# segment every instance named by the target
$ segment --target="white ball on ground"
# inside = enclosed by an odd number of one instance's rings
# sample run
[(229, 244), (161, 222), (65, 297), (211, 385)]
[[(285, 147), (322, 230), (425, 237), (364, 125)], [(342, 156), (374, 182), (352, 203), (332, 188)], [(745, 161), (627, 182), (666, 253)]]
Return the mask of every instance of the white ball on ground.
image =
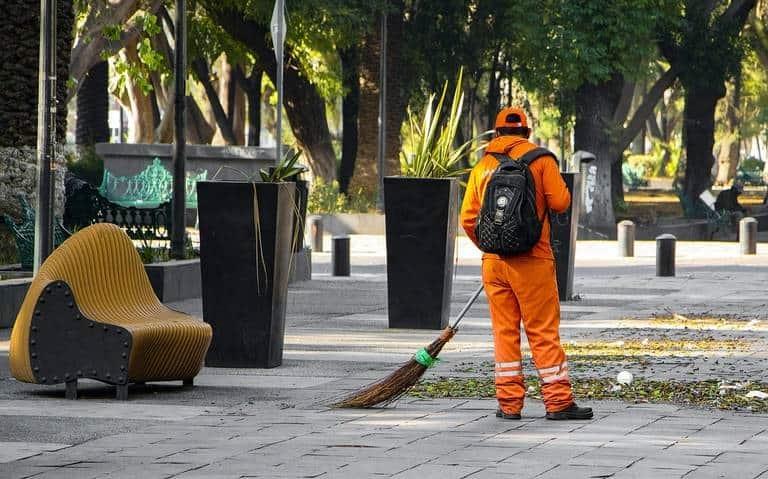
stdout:
[(626, 385), (630, 385), (633, 381), (633, 374), (628, 371), (621, 371), (617, 376), (617, 381), (619, 384)]

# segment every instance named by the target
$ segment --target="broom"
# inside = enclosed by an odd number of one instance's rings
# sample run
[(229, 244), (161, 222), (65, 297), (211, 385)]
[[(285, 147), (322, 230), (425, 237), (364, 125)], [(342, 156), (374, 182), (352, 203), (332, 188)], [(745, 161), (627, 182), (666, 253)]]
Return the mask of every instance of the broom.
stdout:
[(461, 311), (453, 324), (445, 329), (438, 338), (425, 348), (420, 349), (409, 361), (385, 378), (367, 386), (333, 405), (336, 408), (368, 408), (381, 404), (385, 405), (394, 401), (403, 395), (416, 384), (426, 371), (430, 367), (437, 362), (437, 357), (443, 348), (454, 336), (458, 330), (458, 325), (484, 289), (482, 284), (473, 294), (468, 302)]

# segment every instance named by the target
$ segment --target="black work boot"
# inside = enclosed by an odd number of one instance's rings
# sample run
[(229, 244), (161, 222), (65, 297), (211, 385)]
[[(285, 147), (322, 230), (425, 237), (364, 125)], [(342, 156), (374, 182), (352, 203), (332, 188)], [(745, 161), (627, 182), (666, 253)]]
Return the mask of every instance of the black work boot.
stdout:
[(521, 414), (517, 413), (507, 413), (503, 411), (503, 410), (499, 408), (496, 412), (496, 417), (501, 418), (507, 420), (520, 420), (521, 418)]
[(591, 408), (587, 407), (579, 407), (575, 402), (571, 406), (564, 410), (555, 412), (546, 412), (546, 419), (551, 420), (584, 420), (593, 418), (593, 412)]

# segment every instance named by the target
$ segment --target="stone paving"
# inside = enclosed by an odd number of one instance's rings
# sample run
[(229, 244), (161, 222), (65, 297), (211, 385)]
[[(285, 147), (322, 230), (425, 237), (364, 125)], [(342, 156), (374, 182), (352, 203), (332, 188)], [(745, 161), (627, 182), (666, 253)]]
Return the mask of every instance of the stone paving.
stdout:
[[(290, 289), (284, 366), (270, 370), (205, 368), (191, 390), (169, 383), (132, 387), (128, 403), (113, 401), (114, 391), (97, 383), (85, 384), (79, 401), (64, 401), (62, 388), (22, 384), (10, 379), (7, 366), (7, 330), (0, 330), (0, 478), (175, 478), (316, 477), (475, 478), (496, 477), (579, 478), (583, 477), (640, 478), (768, 478), (768, 415), (685, 408), (667, 404), (634, 404), (606, 401), (592, 403), (598, 413), (593, 421), (561, 423), (544, 421), (541, 402), (528, 400), (522, 422), (501, 421), (493, 416), (494, 401), (477, 399), (401, 400), (394, 407), (368, 410), (338, 410), (327, 408), (333, 399), (387, 373), (435, 336), (434, 332), (386, 329), (386, 287), (380, 237), (353, 238), (353, 277), (330, 278), (327, 254), (315, 254), (315, 280)], [(739, 258), (735, 244), (679, 244), (678, 277), (662, 279), (653, 276), (652, 244), (638, 244), (638, 258), (616, 259), (614, 243), (579, 243), (575, 288), (581, 299), (563, 304), (562, 339), (576, 343), (665, 338), (736, 338), (749, 344), (745, 350), (684, 352), (648, 359), (648, 363), (607, 363), (579, 369), (575, 375), (612, 377), (623, 368), (645, 378), (768, 380), (766, 369), (768, 252), (761, 246), (758, 257)], [(492, 359), (492, 343), (485, 299), (481, 298), (469, 314), (460, 333), (442, 354), (443, 362), (428, 376), (457, 375)], [(476, 285), (480, 261), (465, 242), (461, 243), (452, 309), (455, 315)], [(648, 319), (658, 313), (730, 318), (727, 329), (714, 324), (699, 330)], [(193, 300), (171, 305), (200, 316), (200, 301)]]

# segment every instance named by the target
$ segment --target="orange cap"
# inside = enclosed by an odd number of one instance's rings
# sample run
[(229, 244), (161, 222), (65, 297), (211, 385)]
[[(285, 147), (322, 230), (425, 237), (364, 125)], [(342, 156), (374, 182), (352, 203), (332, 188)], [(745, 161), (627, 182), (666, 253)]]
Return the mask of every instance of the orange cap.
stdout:
[(496, 129), (504, 127), (528, 127), (527, 118), (525, 112), (520, 108), (514, 107), (510, 107), (502, 110), (497, 116), (495, 124)]

